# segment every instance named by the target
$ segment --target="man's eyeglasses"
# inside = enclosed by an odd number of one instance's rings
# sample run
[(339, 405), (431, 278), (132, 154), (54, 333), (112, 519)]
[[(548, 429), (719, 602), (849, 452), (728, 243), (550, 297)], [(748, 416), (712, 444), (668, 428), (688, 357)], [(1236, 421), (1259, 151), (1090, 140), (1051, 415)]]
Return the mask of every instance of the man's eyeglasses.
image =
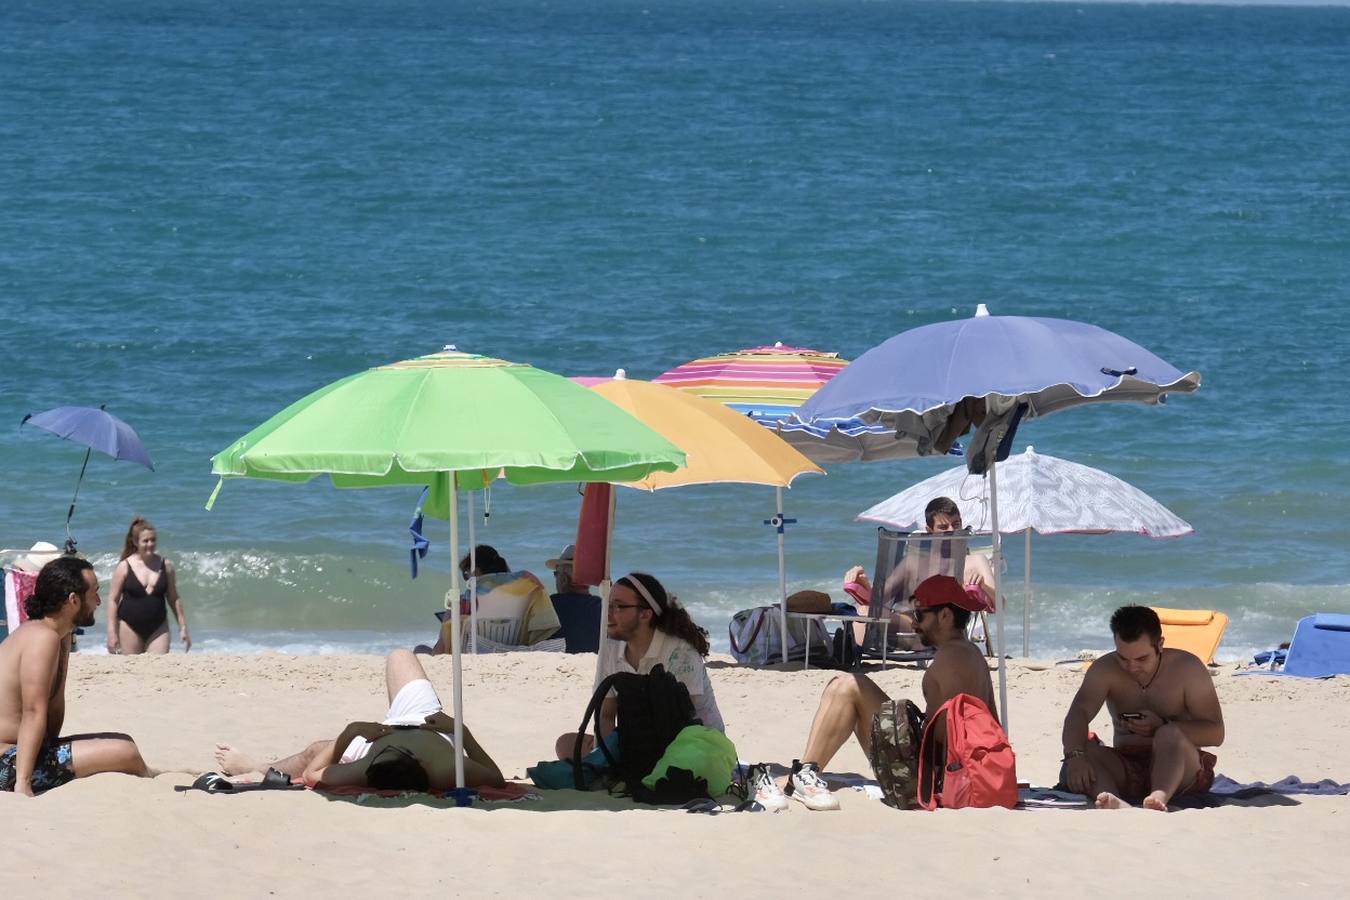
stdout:
[(635, 609), (642, 608), (644, 604), (630, 604), (610, 603), (607, 608), (612, 609), (620, 610), (624, 609)]

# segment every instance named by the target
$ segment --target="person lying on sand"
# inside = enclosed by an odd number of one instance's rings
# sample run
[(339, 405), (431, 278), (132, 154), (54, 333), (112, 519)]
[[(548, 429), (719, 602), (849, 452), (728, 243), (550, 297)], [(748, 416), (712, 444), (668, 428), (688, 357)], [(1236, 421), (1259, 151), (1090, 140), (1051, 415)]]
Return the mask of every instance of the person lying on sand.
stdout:
[[(997, 719), (998, 711), (988, 665), (980, 649), (965, 637), (970, 615), (987, 607), (952, 576), (936, 575), (924, 580), (913, 593), (913, 628), (924, 645), (938, 650), (923, 677), (922, 686), (928, 717), (957, 694), (966, 693), (980, 699)], [(867, 675), (853, 673), (834, 676), (821, 697), (801, 759), (794, 761), (786, 793), (811, 810), (837, 810), (839, 805), (820, 773), (851, 734), (856, 736), (865, 753), (871, 758), (871, 723), (888, 697)], [(776, 809), (788, 806), (772, 779), (756, 785), (761, 804)]]
[(88, 560), (64, 555), (45, 564), (39, 572), (33, 593), (25, 602), (29, 619), (0, 644), (0, 790), (31, 796), (85, 776), (110, 772), (146, 777), (153, 775), (130, 736), (115, 733), (60, 736), (65, 716), (65, 687), (72, 635), (77, 627), (93, 627), (95, 611), (101, 602), (98, 580)]
[[(297, 753), (270, 764), (226, 744), (217, 744), (215, 756), (223, 774), (233, 776), (272, 768), (288, 776), (331, 787), (368, 787), (380, 790), (442, 791), (456, 787), (453, 740), (454, 720), (442, 712), (442, 704), (417, 657), (407, 649), (394, 650), (386, 659), (386, 684), (390, 704), (383, 723), (354, 722), (345, 727), (337, 739), (316, 741)], [(467, 726), (462, 731), (465, 747), (464, 771), (466, 787), (503, 786), (505, 781), (499, 768), (472, 736)]]
[[(1068, 711), (1063, 728), (1064, 768), (1063, 781), (1071, 791), (1095, 796), (1097, 808), (1115, 809), (1141, 803), (1145, 808), (1165, 811), (1173, 795), (1208, 791), (1214, 780), (1215, 755), (1199, 748), (1221, 746), (1225, 736), (1223, 716), (1211, 676), (1203, 662), (1189, 652), (1164, 648), (1161, 627), (1157, 614), (1148, 607), (1129, 605), (1116, 610), (1110, 621), (1116, 649), (1092, 663)], [(1089, 739), (1088, 727), (1105, 702), (1114, 724), (1114, 747)]]

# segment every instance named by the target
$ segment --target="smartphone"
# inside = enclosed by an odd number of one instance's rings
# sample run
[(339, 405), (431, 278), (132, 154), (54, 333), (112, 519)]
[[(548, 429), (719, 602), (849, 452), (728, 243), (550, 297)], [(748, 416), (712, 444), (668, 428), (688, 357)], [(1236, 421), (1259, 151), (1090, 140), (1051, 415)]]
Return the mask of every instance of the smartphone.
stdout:
[(1143, 718), (1143, 713), (1135, 712), (1133, 713), (1121, 713), (1119, 717), (1124, 720), (1137, 720)]

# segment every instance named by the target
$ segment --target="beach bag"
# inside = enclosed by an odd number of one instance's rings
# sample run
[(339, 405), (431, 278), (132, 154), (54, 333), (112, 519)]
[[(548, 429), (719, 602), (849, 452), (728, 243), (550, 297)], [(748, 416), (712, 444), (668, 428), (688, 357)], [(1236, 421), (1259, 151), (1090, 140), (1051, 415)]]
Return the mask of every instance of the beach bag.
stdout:
[[(1015, 757), (1005, 732), (984, 703), (974, 696), (962, 693), (945, 702), (925, 724), (919, 751), (918, 804), (929, 811), (941, 807), (949, 809), (1003, 807), (1013, 809), (1018, 803)], [(945, 765), (936, 765), (936, 730), (939, 726), (946, 728)]]
[(635, 800), (655, 804), (682, 804), (690, 800), (721, 795), (729, 790), (738, 759), (734, 745), (721, 731), (702, 725), (690, 725), (681, 730), (652, 769), (631, 791)]
[(918, 783), (919, 749), (923, 733), (923, 713), (915, 704), (906, 699), (884, 701), (871, 723), (871, 755), (869, 761), (882, 791), (884, 803), (897, 809), (906, 810), (918, 808)]
[[(733, 616), (729, 625), (729, 636), (732, 655), (739, 663), (759, 666), (782, 661), (781, 631), (779, 605), (752, 608), (740, 611)], [(820, 620), (812, 619), (788, 618), (788, 661), (800, 661), (806, 658), (809, 644), (810, 656), (823, 662), (831, 658), (833, 649), (827, 632)]]
[[(574, 773), (578, 790), (585, 783), (581, 760), (581, 738), (594, 718), (597, 745), (607, 759), (611, 784), (623, 784), (629, 793), (651, 772), (676, 736), (689, 725), (699, 724), (687, 687), (658, 664), (646, 675), (631, 673), (616, 673), (602, 680), (595, 690), (584, 716), (573, 752)], [(617, 711), (618, 753), (614, 754), (599, 735), (599, 709), (612, 688), (617, 694)]]

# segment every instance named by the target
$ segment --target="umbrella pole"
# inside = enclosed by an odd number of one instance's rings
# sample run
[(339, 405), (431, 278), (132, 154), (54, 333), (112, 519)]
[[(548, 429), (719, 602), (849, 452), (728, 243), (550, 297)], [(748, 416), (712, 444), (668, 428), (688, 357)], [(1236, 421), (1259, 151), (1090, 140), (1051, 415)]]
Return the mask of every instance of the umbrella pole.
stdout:
[(611, 485), (605, 536), (605, 550), (603, 560), (602, 580), (599, 587), (601, 602), (596, 670), (599, 677), (605, 654), (605, 642), (608, 637), (607, 622), (607, 612), (612, 585), (611, 574), (612, 535), (615, 517), (617, 494)]
[(473, 491), (469, 491), (467, 495), (468, 533), (470, 565), (468, 580), (470, 595), (470, 633), (469, 637), (471, 653), (475, 655), (478, 653), (477, 636), (477, 622), (478, 606), (477, 585), (476, 545), (475, 527), (476, 511)]
[(1024, 531), (1024, 595), (1023, 624), (1023, 658), (1030, 658), (1029, 645), (1032, 600), (1031, 585), (1031, 530), (1029, 525)]
[(454, 472), (449, 472), (450, 538), (452, 573), (452, 594), (449, 598), (451, 609), (451, 648), (452, 656), (454, 739), (456, 788), (461, 791), (465, 788), (464, 777), (462, 667), (461, 633), (460, 574), (458, 563), (458, 537), (457, 488)]
[(74, 553), (76, 546), (70, 531), (70, 525), (76, 505), (78, 495), (92, 450), (87, 449), (69, 509), (65, 525), (67, 539), (65, 549), (66, 553)]
[(998, 523), (996, 461), (991, 459), (989, 467), (992, 534), (993, 538), (992, 569), (994, 580), (994, 599), (996, 614), (999, 690), (999, 700), (1002, 725), (1006, 733), (1010, 733), (1007, 686), (1005, 630), (1005, 604), (1001, 595), (1000, 576), (1002, 564), (1001, 538)]
[(776, 494), (778, 569), (780, 596), (780, 630), (782, 654), (782, 662), (786, 664), (788, 660), (788, 633), (785, 555), (785, 543), (783, 487), (777, 486)]

